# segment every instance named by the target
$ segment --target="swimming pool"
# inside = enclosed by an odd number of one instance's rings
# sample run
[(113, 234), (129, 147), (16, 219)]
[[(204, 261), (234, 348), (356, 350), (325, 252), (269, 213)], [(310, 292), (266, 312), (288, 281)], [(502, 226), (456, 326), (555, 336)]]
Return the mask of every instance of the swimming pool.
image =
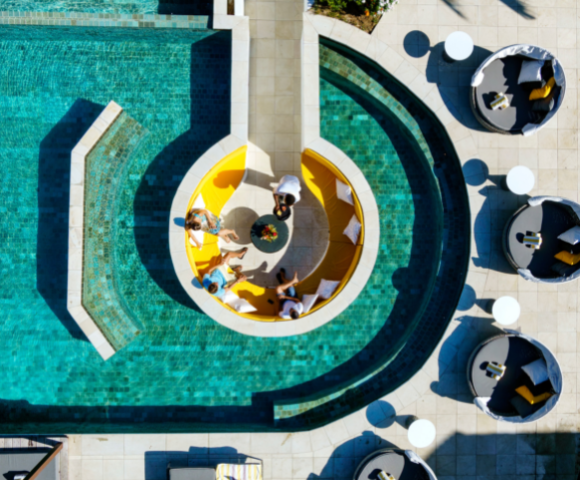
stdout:
[(0, 0), (0, 11), (43, 12), (81, 12), (115, 14), (165, 14), (188, 15), (212, 15), (213, 4), (212, 0), (134, 0), (130, 1), (106, 0)]
[[(393, 389), (419, 366), (454, 307), (452, 294), (430, 310), (437, 289), (448, 285), (438, 281), (454, 262), (436, 260), (442, 256), (420, 251), (442, 237), (445, 251), (463, 225), (461, 217), (446, 216), (445, 187), (438, 188), (434, 175), (420, 191), (414, 190), (402, 158), (390, 155), (403, 140), (389, 137), (369, 98), (350, 93), (349, 84), (322, 79), (321, 111), (324, 136), (343, 148), (368, 176), (385, 216), (379, 267), (352, 307), (323, 327), (299, 337), (275, 338), (247, 337), (228, 330), (199, 312), (177, 281), (169, 255), (167, 226), (171, 201), (185, 171), (208, 148), (229, 133), (231, 38), (228, 31), (13, 26), (0, 29), (0, 92), (0, 129), (7, 134), (0, 137), (2, 239), (0, 246), (0, 306), (4, 314), (0, 329), (0, 366), (6, 374), (0, 387), (0, 409), (4, 432), (88, 432), (286, 430), (327, 423)], [(70, 150), (110, 99), (120, 104), (128, 115), (150, 132), (130, 159), (128, 171), (117, 187), (119, 192), (114, 255), (121, 260), (116, 282), (126, 306), (144, 327), (144, 332), (105, 363), (76, 327), (66, 310), (66, 267)], [(355, 394), (335, 396), (307, 414), (274, 423), (274, 404), (337, 391), (380, 367), (371, 390), (363, 382)], [(441, 222), (441, 236), (416, 245), (412, 225), (424, 220)], [(369, 140), (361, 133), (369, 127), (389, 156), (365, 147)], [(427, 281), (410, 275), (416, 257), (430, 274)], [(421, 171), (416, 178), (431, 174), (428, 162), (409, 157)], [(389, 360), (395, 356), (411, 367), (389, 369)], [(345, 136), (342, 122), (355, 119), (352, 137)], [(392, 134), (403, 137), (401, 126), (391, 118)], [(444, 174), (458, 176), (451, 161)], [(435, 315), (432, 324), (425, 323), (425, 315)], [(435, 213), (434, 220), (424, 217), (424, 211)], [(463, 259), (459, 242), (455, 254)]]

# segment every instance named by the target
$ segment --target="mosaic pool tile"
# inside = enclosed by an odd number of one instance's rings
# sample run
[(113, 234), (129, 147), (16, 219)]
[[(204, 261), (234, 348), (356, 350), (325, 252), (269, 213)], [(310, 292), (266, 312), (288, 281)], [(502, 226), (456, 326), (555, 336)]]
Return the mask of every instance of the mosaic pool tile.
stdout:
[(117, 256), (114, 246), (117, 242), (117, 219), (125, 217), (127, 212), (118, 207), (119, 190), (125, 176), (130, 175), (128, 167), (131, 156), (137, 154), (139, 148), (149, 132), (123, 111), (120, 116), (95, 146), (85, 159), (84, 244), (83, 283), (82, 304), (114, 349), (118, 351), (142, 333), (144, 327), (126, 306), (123, 298), (119, 297), (116, 286), (119, 282), (117, 276), (124, 259)]
[[(390, 242), (383, 236), (400, 213), (415, 203), (415, 232), (411, 241), (413, 250), (418, 245), (417, 262), (408, 275), (424, 281), (424, 264), (434, 252), (424, 248), (424, 237), (432, 234), (428, 218), (420, 216), (421, 200), (436, 191), (443, 205), (441, 259), (434, 273), (434, 287), (422, 316), (401, 350), (390, 358), (383, 359), (383, 367), (378, 367), (372, 375), (353, 385), (343, 385), (340, 397), (333, 392), (324, 397), (309, 398), (278, 402), (275, 407), (275, 417), (280, 428), (290, 428), (305, 425), (318, 426), (329, 416), (338, 418), (352, 411), (354, 405), (363, 406), (393, 390), (409, 379), (426, 361), (441, 338), (456, 308), (466, 277), (470, 245), (470, 213), (462, 170), (449, 137), (433, 114), (405, 88), (380, 68), (346, 48), (321, 38), (320, 55), (321, 136), (343, 149), (359, 166), (373, 188), (381, 216), (381, 247)], [(393, 173), (393, 165), (403, 164), (413, 196), (405, 198), (398, 192), (402, 185), (388, 179)], [(384, 277), (380, 265), (389, 259), (381, 258), (382, 247), (372, 277)], [(391, 194), (396, 202), (384, 202)], [(427, 163), (431, 172), (424, 170)], [(431, 185), (434, 178), (438, 186)], [(386, 226), (383, 218), (389, 218)]]
[(61, 13), (82, 12), (117, 14), (168, 14), (191, 15), (212, 15), (213, 2), (209, 0), (137, 0), (129, 1), (107, 0), (0, 0), (0, 11), (13, 11), (26, 12), (33, 15), (39, 12), (57, 12)]
[[(444, 256), (440, 266), (427, 253), (431, 239), (420, 245), (412, 243), (412, 230), (437, 189), (415, 191), (402, 167), (382, 172), (384, 156), (409, 140), (398, 126), (387, 140), (379, 136), (386, 114), (364, 96), (343, 98), (344, 91), (333, 85), (326, 98), (360, 112), (350, 135), (344, 128), (343, 112), (323, 105), (322, 115), (335, 115), (337, 129), (328, 131), (362, 168), (378, 193), (377, 200), (385, 212), (386, 238), (401, 239), (401, 244), (382, 243), (379, 269), (350, 308), (327, 325), (297, 338), (252, 338), (232, 332), (202, 314), (183, 291), (175, 275), (168, 248), (169, 208), (178, 185), (191, 164), (208, 148), (229, 133), (231, 38), (229, 32), (113, 28), (8, 26), (0, 29), (0, 61), (7, 67), (0, 70), (0, 128), (7, 134), (0, 137), (0, 152), (3, 236), (0, 246), (0, 306), (4, 316), (0, 328), (0, 366), (6, 374), (0, 387), (0, 419), (4, 432), (103, 432), (264, 431), (302, 428), (328, 423), (398, 386), (425, 358), (454, 304), (454, 284), (438, 283), (444, 269), (446, 283), (450, 275), (462, 276), (461, 264)], [(114, 256), (119, 259), (115, 280), (117, 292), (132, 316), (144, 326), (143, 333), (105, 363), (78, 330), (66, 310), (66, 265), (70, 151), (109, 100), (119, 102), (127, 114), (150, 132), (128, 164), (128, 173), (120, 182), (116, 204)], [(336, 395), (290, 423), (274, 424), (274, 406), (314, 396)], [(451, 247), (461, 259), (468, 234), (461, 237), (464, 218), (443, 216), (444, 253)], [(439, 271), (434, 289), (451, 287), (449, 295), (418, 307), (427, 285), (410, 271)], [(436, 173), (445, 180), (462, 178), (451, 161), (441, 162), (441, 155), (453, 150), (443, 142), (440, 155), (431, 149)], [(373, 148), (361, 131), (370, 125), (380, 144)], [(439, 131), (421, 129), (428, 145)], [(370, 381), (364, 381), (365, 375), (386, 364)], [(402, 154), (414, 166), (417, 160), (409, 151)], [(445, 199), (447, 188), (442, 188), (444, 212), (450, 210)], [(413, 117), (425, 115), (420, 106), (411, 112)], [(461, 204), (461, 195), (451, 191), (450, 198)], [(362, 145), (360, 158), (351, 153)], [(412, 328), (416, 318), (421, 320), (420, 328)], [(340, 390), (362, 381), (356, 388)], [(409, 178), (424, 178), (417, 172)]]

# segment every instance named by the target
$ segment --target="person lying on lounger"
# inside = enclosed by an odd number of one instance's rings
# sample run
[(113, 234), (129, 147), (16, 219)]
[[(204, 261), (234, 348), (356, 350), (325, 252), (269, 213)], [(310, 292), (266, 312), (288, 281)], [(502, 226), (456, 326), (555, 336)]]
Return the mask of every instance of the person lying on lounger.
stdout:
[(281, 268), (277, 277), (280, 284), (276, 289), (276, 294), (280, 303), (280, 307), (279, 316), (284, 319), (298, 319), (304, 310), (304, 306), (297, 297), (294, 285), (298, 283), (298, 276), (296, 271), (292, 280), (288, 280), (285, 275), (286, 274), (285, 269)]
[(192, 209), (187, 215), (185, 223), (185, 228), (190, 237), (198, 248), (201, 249), (201, 246), (193, 233), (195, 231), (202, 231), (223, 238), (227, 243), (231, 243), (230, 236), (235, 240), (240, 239), (235, 230), (222, 228), (222, 221), (209, 211), (205, 209)]
[[(242, 260), (248, 248), (244, 248), (237, 252), (229, 252), (221, 256), (217, 264), (209, 269), (208, 273), (203, 276), (203, 286), (211, 294), (221, 299), (225, 294), (228, 291), (236, 285), (247, 280), (247, 277), (242, 273), (242, 266), (240, 265), (233, 267), (229, 266), (230, 261), (235, 258)], [(233, 271), (233, 274), (229, 272), (229, 268)]]

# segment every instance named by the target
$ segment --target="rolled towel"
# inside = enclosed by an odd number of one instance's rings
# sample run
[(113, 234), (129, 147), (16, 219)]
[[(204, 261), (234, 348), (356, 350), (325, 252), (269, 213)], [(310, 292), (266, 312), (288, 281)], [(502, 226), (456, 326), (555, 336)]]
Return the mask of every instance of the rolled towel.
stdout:
[(387, 473), (383, 471), (380, 471), (377, 476), (378, 478), (378, 480), (396, 480), (393, 475)]
[(509, 107), (510, 106), (508, 98), (501, 92), (497, 94), (496, 93), (495, 99), (491, 102), (491, 106), (492, 110), (504, 109)]
[(534, 249), (539, 249), (541, 245), (542, 241), (542, 238), (540, 233), (532, 233), (532, 234), (524, 236), (523, 243), (525, 245), (530, 247)]
[(487, 372), (490, 373), (491, 377), (496, 380), (500, 380), (503, 376), (506, 370), (506, 366), (502, 364), (498, 364), (497, 362), (489, 362), (486, 368)]

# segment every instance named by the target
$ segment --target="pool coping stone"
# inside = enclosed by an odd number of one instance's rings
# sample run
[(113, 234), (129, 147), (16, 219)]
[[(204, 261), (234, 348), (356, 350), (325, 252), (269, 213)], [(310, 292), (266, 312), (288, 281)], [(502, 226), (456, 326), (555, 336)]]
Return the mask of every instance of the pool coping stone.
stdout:
[(115, 101), (110, 101), (81, 139), (73, 149), (71, 155), (70, 195), (69, 206), (69, 240), (67, 294), (67, 308), (72, 317), (103, 359), (106, 360), (116, 353), (115, 349), (109, 342), (82, 304), (83, 261), (84, 253), (84, 201), (85, 161), (87, 156), (119, 116), (123, 110)]

